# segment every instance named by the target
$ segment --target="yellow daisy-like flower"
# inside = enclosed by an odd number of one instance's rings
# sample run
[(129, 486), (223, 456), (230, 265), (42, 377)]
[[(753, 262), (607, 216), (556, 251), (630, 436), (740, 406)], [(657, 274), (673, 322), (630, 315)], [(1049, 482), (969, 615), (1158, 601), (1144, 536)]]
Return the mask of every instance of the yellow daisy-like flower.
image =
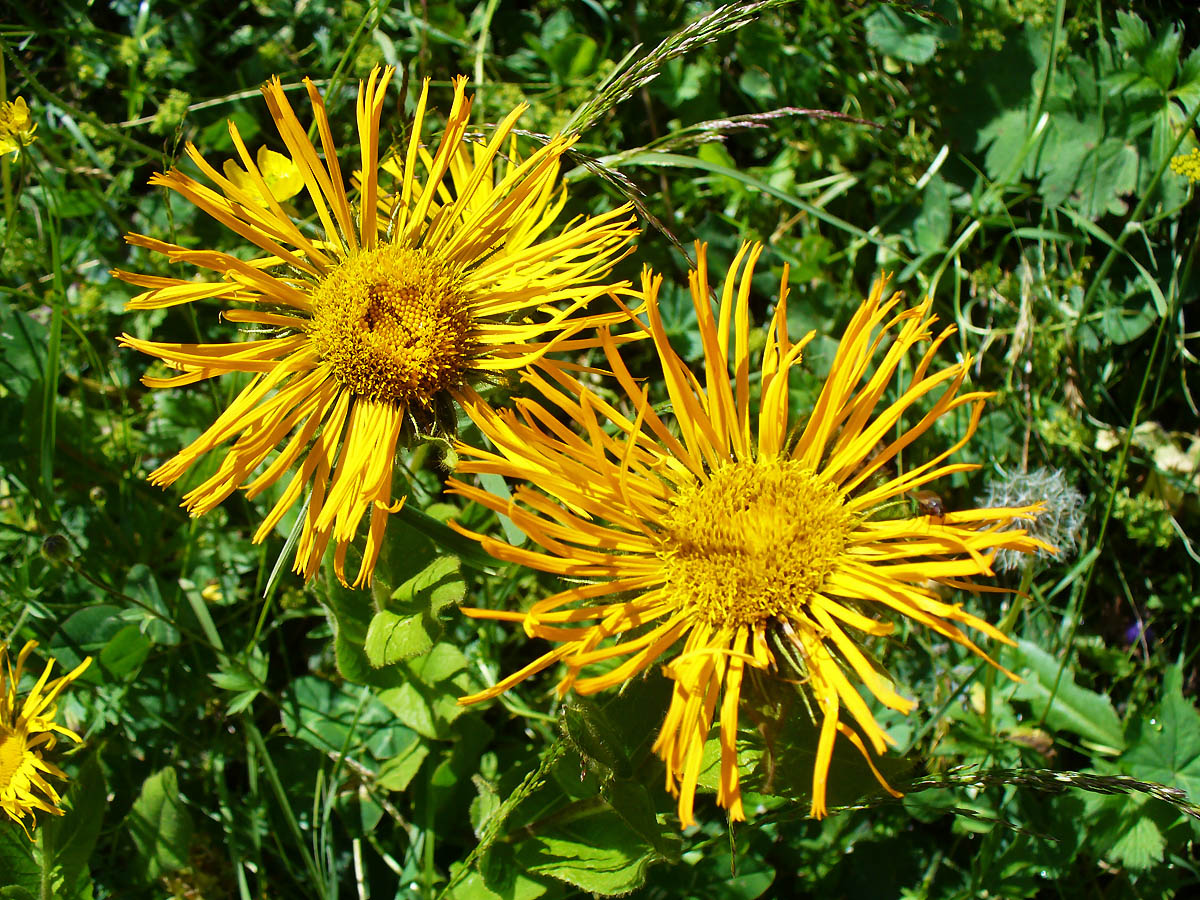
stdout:
[(0, 101), (0, 156), (17, 152), (20, 148), (32, 144), (36, 137), (37, 124), (31, 121), (26, 101), (20, 96), (14, 101)]
[[(936, 594), (934, 587), (977, 588), (970, 578), (989, 574), (999, 549), (1029, 552), (1045, 545), (1010, 526), (1037, 508), (913, 511), (913, 493), (938, 478), (977, 467), (947, 461), (975, 432), (987, 392), (959, 393), (972, 360), (930, 370), (952, 327), (933, 337), (930, 302), (899, 311), (900, 295), (884, 300), (882, 280), (852, 317), (815, 407), (796, 431), (789, 413), (788, 377), (812, 333), (794, 344), (787, 335), (786, 270), (757, 379), (751, 376), (748, 302), (753, 268), (761, 248), (742, 246), (724, 284), (717, 318), (710, 306), (704, 246), (689, 284), (705, 352), (704, 384), (671, 349), (656, 301), (661, 278), (642, 276), (647, 315), (674, 414), (674, 428), (660, 417), (606, 335), (602, 344), (629, 406), (612, 405), (569, 376), (527, 376), (553, 408), (529, 401), (479, 422), (497, 452), (460, 446), (462, 472), (499, 474), (520, 481), (510, 502), (455, 479), (451, 489), (511, 518), (541, 549), (522, 549), (470, 532), (492, 556), (583, 582), (533, 604), (526, 612), (466, 609), (470, 616), (521, 623), (527, 633), (558, 645), (527, 666), (461, 703), (484, 701), (561, 660), (568, 668), (557, 689), (588, 694), (622, 684), (678, 646), (663, 670), (674, 683), (672, 701), (653, 749), (666, 763), (667, 788), (677, 794), (680, 822), (690, 825), (705, 741), (718, 721), (721, 755), (718, 800), (735, 820), (744, 819), (737, 766), (737, 725), (741, 690), (749, 668), (802, 684), (814, 699), (820, 727), (812, 784), (811, 815), (825, 815), (827, 778), (838, 733), (859, 750), (888, 790), (870, 757), (896, 742), (879, 726), (857, 684), (886, 706), (907, 714), (915, 706), (864, 651), (861, 640), (893, 633), (892, 617), (905, 617), (991, 660), (960, 626), (1009, 642), (996, 628)], [(965, 436), (927, 462), (889, 478), (886, 467), (940, 418), (965, 407), (971, 411)], [(908, 351), (929, 341), (896, 400), (883, 399)], [(926, 397), (932, 404), (914, 425), (901, 427), (904, 412)], [(888, 519), (880, 514), (899, 505), (908, 516)], [(582, 438), (559, 423), (564, 418), (580, 426)]]
[(335, 571), (343, 581), (345, 554), (369, 512), (366, 542), (355, 585), (369, 585), (388, 516), (405, 501), (392, 495), (393, 463), (397, 445), (414, 433), (441, 430), (453, 422), (455, 402), (472, 412), (483, 404), (471, 383), (534, 364), (555, 367), (546, 352), (595, 346), (594, 327), (622, 320), (623, 313), (577, 315), (591, 300), (617, 286), (601, 283), (636, 231), (627, 206), (547, 234), (566, 201), (558, 185), (559, 161), (575, 138), (557, 136), (522, 160), (512, 130), (525, 105), (510, 112), (481, 146), (464, 143), (471, 108), (464, 77), (455, 80), (453, 104), (440, 143), (432, 154), (421, 145), (429, 83), (424, 82), (394, 193), (380, 186), (379, 125), (391, 68), (360, 84), (357, 107), (361, 187), (356, 204), (347, 194), (322, 97), (306, 79), (322, 153), (309, 140), (277, 78), (263, 87), (269, 110), (316, 213), (318, 235), (293, 220), (279, 203), (290, 174), (272, 155), (254, 160), (232, 123), (229, 129), (240, 160), (224, 177), (189, 143), (186, 153), (217, 191), (174, 169), (150, 180), (176, 192), (259, 249), (251, 260), (212, 250), (194, 250), (133, 233), (128, 242), (221, 275), (206, 282), (119, 271), (115, 275), (147, 290), (129, 302), (128, 309), (155, 309), (212, 298), (242, 304), (223, 313), (225, 319), (273, 334), (260, 339), (214, 344), (162, 343), (121, 335), (120, 343), (159, 358), (181, 375), (142, 379), (151, 387), (176, 387), (231, 372), (252, 373), (254, 377), (208, 430), (149, 476), (156, 485), (172, 484), (205, 454), (230, 442), (215, 474), (184, 496), (184, 506), (195, 516), (211, 510), (240, 486), (253, 498), (296, 469), (253, 538), (261, 542), (305, 493), (294, 569), (308, 579), (315, 574), (330, 540), (336, 542)]
[(27, 659), (38, 643), (31, 640), (20, 650), (14, 671), (5, 645), (0, 644), (0, 779), (0, 808), (30, 835), (30, 827), (36, 826), (35, 809), (57, 816), (63, 815), (60, 796), (45, 776), (66, 779), (65, 773), (43, 757), (56, 745), (58, 733), (80, 742), (80, 735), (54, 722), (57, 699), (64, 689), (87, 669), (91, 661), (90, 656), (66, 675), (50, 681), (54, 659), (49, 659), (41, 676), (25, 698), (19, 704), (17, 690)]

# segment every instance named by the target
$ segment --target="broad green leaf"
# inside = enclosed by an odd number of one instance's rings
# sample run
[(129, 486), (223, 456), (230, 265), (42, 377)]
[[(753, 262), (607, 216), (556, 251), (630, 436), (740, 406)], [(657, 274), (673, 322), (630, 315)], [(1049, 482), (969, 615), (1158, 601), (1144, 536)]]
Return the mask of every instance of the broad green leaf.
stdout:
[(110, 638), (99, 655), (99, 663), (115, 677), (122, 679), (135, 673), (144, 663), (153, 647), (152, 641), (134, 624), (127, 624)]
[(632, 771), (627, 754), (620, 744), (616, 730), (601, 706), (586, 698), (578, 698), (563, 708), (561, 717), (564, 730), (567, 738), (586, 763), (600, 766), (620, 778), (630, 777)]
[[(25, 832), (6, 816), (4, 822), (0, 824), (0, 871), (4, 876), (0, 884), (12, 888), (11, 898), (36, 897), (40, 895), (41, 857), (40, 849), (26, 837)], [(18, 893), (27, 890), (28, 894)]]
[(443, 628), (436, 616), (447, 607), (461, 602), (465, 592), (459, 560), (452, 556), (439, 556), (393, 591), (384, 608), (372, 617), (364, 642), (364, 649), (371, 666), (382, 668), (422, 655), (431, 649)]
[(138, 850), (143, 878), (151, 882), (165, 874), (182, 869), (187, 863), (189, 846), (193, 828), (190, 815), (179, 793), (176, 769), (168, 767), (153, 774), (143, 783), (141, 793), (126, 818), (126, 827)]
[(288, 732), (324, 752), (341, 753), (358, 756), (365, 750), (376, 759), (389, 759), (411, 744), (416, 737), (392, 716), (384, 705), (363, 686), (336, 684), (314, 676), (304, 676), (295, 680), (281, 699), (281, 721)]
[(378, 668), (372, 665), (365, 650), (366, 637), (377, 608), (371, 592), (344, 588), (332, 580), (324, 598), (334, 632), (334, 646), (337, 668), (342, 677), (356, 684), (387, 688), (401, 683), (403, 677), (393, 668)]
[(659, 822), (652, 799), (646, 787), (640, 783), (617, 777), (602, 786), (602, 795), (612, 808), (631, 829), (665, 858), (672, 860), (678, 859), (681, 843), (679, 836), (673, 827), (666, 826)]
[(473, 685), (467, 673), (461, 671), (467, 662), (458, 650), (450, 645), (440, 643), (429, 655), (413, 662), (400, 665), (408, 676), (400, 687), (382, 692), (378, 698), (409, 728), (430, 739), (444, 740), (450, 737), (449, 727), (466, 709), (458, 704), (458, 698), (471, 690)]
[(414, 611), (418, 610), (435, 615), (448, 606), (461, 602), (465, 592), (460, 563), (456, 556), (440, 556), (433, 560), (419, 572), (397, 587), (390, 598), (389, 609), (403, 608)]
[(521, 843), (517, 850), (517, 861), (530, 873), (549, 876), (588, 892), (602, 896), (614, 896), (630, 892), (644, 884), (647, 867), (663, 859), (650, 845), (642, 840), (615, 812), (605, 811), (549, 829)]
[(1104, 337), (1114, 345), (1121, 345), (1137, 339), (1158, 319), (1155, 310), (1147, 303), (1141, 310), (1131, 309), (1113, 305), (1102, 310), (1099, 328)]
[(373, 617), (367, 632), (364, 648), (371, 665), (376, 668), (383, 668), (428, 652), (433, 647), (433, 639), (426, 627), (424, 615), (418, 614), (399, 615), (385, 609)]
[(1108, 860), (1134, 870), (1144, 870), (1162, 860), (1166, 841), (1155, 817), (1151, 799), (1145, 796), (1087, 794), (1084, 798), (1086, 827), (1090, 833), (1088, 842)]
[(1200, 711), (1182, 695), (1182, 667), (1177, 664), (1167, 668), (1163, 680), (1161, 702), (1152, 716), (1138, 720), (1133, 724), (1129, 749), (1121, 757), (1122, 768), (1135, 777), (1184, 789), (1192, 802), (1200, 801)]
[(547, 881), (532, 878), (517, 865), (511, 847), (502, 844), (493, 846), (483, 857), (477, 870), (472, 872), (460, 882), (449, 896), (457, 900), (533, 900), (546, 894), (548, 889)]
[(90, 754), (69, 781), (67, 796), (68, 809), (65, 815), (46, 821), (44, 826), (51, 836), (51, 842), (55, 850), (55, 865), (59, 867), (64, 886), (64, 893), (74, 896), (87, 881), (88, 863), (96, 844), (107, 807), (107, 790), (103, 772), (95, 754)]
[(950, 191), (946, 181), (936, 174), (929, 182), (921, 195), (921, 205), (919, 209), (903, 229), (913, 250), (919, 252), (934, 252), (944, 250), (950, 235), (952, 220), (950, 201)]
[(440, 643), (428, 655), (409, 664), (408, 669), (413, 679), (425, 685), (446, 687), (444, 683), (468, 667), (469, 662), (466, 656), (455, 646), (449, 643)]
[(0, 381), (15, 393), (22, 395), (42, 374), (48, 341), (48, 331), (46, 327), (23, 312), (9, 307), (7, 303), (0, 305)]
[(915, 64), (923, 64), (932, 59), (938, 47), (938, 38), (935, 30), (919, 17), (908, 13), (898, 11), (889, 6), (881, 6), (869, 15), (865, 22), (866, 39), (870, 46), (883, 54)]
[(1012, 171), (1020, 159), (1031, 128), (1029, 109), (1023, 107), (1006, 110), (997, 115), (978, 131), (977, 144), (979, 148), (988, 147), (984, 158), (986, 171), (991, 178), (995, 179), (1020, 174)]
[(1081, 166), (1077, 181), (1078, 207), (1083, 215), (1098, 218), (1106, 214), (1118, 215), (1125, 212), (1127, 202), (1121, 198), (1131, 195), (1137, 188), (1138, 151), (1123, 139), (1110, 137), (1090, 149)]
[(406, 790), (425, 759), (429, 755), (430, 749), (423, 741), (414, 738), (414, 741), (398, 754), (387, 760), (380, 767), (376, 781), (379, 786), (389, 791), (401, 791)]
[(1120, 721), (1108, 696), (1079, 687), (1075, 682), (1074, 672), (1068, 667), (1059, 676), (1060, 662), (1041, 648), (1022, 639), (1016, 652), (1018, 673), (1024, 680), (1014, 688), (1014, 698), (1029, 702), (1035, 717), (1044, 719), (1047, 725), (1053, 729), (1069, 731), (1080, 736), (1093, 751), (1105, 754), (1118, 754), (1125, 748), (1125, 741)]
[(1148, 869), (1154, 864), (1162, 861), (1165, 842), (1164, 837), (1155, 823), (1149, 818), (1133, 814), (1129, 816), (1130, 826), (1111, 847), (1110, 854), (1115, 861), (1131, 869), (1140, 870)]

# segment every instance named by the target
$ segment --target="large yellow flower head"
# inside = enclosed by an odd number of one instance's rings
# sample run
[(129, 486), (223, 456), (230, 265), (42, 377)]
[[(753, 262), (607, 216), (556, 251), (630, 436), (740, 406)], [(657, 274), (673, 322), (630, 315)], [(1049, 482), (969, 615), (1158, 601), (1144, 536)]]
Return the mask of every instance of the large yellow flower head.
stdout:
[[(148, 290), (129, 301), (128, 309), (154, 309), (214, 298), (235, 305), (223, 317), (270, 336), (218, 344), (162, 343), (122, 335), (120, 343), (157, 357), (181, 375), (143, 379), (151, 387), (176, 387), (231, 372), (253, 373), (250, 382), (204, 434), (149, 476), (154, 483), (168, 486), (211, 450), (224, 454), (216, 473), (185, 495), (184, 504), (194, 516), (212, 509), (240, 486), (253, 498), (295, 470), (253, 539), (261, 542), (303, 495), (305, 505), (293, 568), (307, 579), (314, 575), (331, 539), (336, 544), (335, 571), (343, 581), (345, 553), (370, 513), (357, 587), (370, 582), (388, 516), (405, 501), (392, 492), (395, 448), (412, 434), (446, 430), (458, 403), (472, 415), (482, 404), (471, 383), (533, 364), (555, 367), (546, 352), (595, 346), (595, 328), (622, 315), (579, 314), (590, 301), (614, 286), (601, 283), (635, 232), (628, 206), (548, 232), (567, 199), (558, 186), (559, 162), (575, 138), (558, 136), (522, 159), (512, 133), (524, 104), (505, 117), (482, 144), (465, 141), (471, 108), (464, 77), (455, 81), (453, 103), (440, 141), (432, 152), (421, 140), (430, 83), (423, 84), (405, 153), (384, 169), (377, 148), (390, 67), (360, 83), (357, 107), (360, 183), (356, 201), (348, 194), (322, 98), (311, 81), (305, 81), (320, 139), (320, 153), (309, 139), (277, 78), (262, 89), (292, 166), (276, 152), (252, 154), (231, 121), (230, 132), (240, 160), (218, 171), (189, 143), (186, 153), (216, 190), (175, 169), (150, 180), (176, 192), (256, 247), (250, 259), (212, 250), (193, 250), (136, 233), (128, 242), (216, 274), (207, 281), (115, 271), (116, 276)], [(309, 228), (281, 204), (299, 188), (302, 181), (317, 224)], [(392, 191), (380, 179), (389, 169), (400, 174)]]
[(36, 825), (34, 812), (38, 810), (57, 816), (62, 815), (61, 798), (46, 776), (66, 779), (65, 773), (43, 757), (56, 745), (58, 733), (80, 742), (80, 735), (54, 722), (58, 698), (62, 691), (89, 666), (91, 656), (66, 675), (50, 681), (54, 659), (49, 660), (41, 676), (23, 700), (19, 700), (17, 692), (26, 661), (37, 645), (37, 641), (28, 641), (18, 655), (16, 669), (12, 668), (6, 646), (0, 644), (0, 808), (30, 834), (30, 827)]
[[(914, 509), (913, 493), (938, 478), (976, 467), (947, 461), (975, 432), (987, 393), (961, 391), (971, 360), (933, 369), (934, 358), (953, 328), (934, 336), (929, 302), (902, 309), (899, 294), (884, 300), (882, 281), (855, 312), (815, 406), (797, 429), (789, 412), (788, 378), (811, 334), (794, 344), (787, 335), (786, 271), (757, 378), (751, 374), (748, 306), (752, 271), (761, 248), (742, 246), (724, 283), (717, 317), (710, 305), (704, 246), (689, 282), (705, 353), (703, 384), (671, 349), (656, 301), (661, 279), (643, 275), (647, 315), (674, 417), (670, 425), (660, 417), (606, 335), (602, 345), (627, 401), (610, 404), (570, 376), (528, 376), (553, 409), (529, 400), (480, 422), (496, 453), (460, 446), (462, 472), (499, 474), (520, 481), (510, 502), (455, 479), (452, 489), (511, 518), (541, 549), (525, 549), (473, 534), (493, 556), (582, 582), (520, 611), (465, 610), (474, 617), (520, 622), (528, 634), (557, 644), (532, 664), (461, 702), (484, 701), (561, 660), (567, 670), (557, 689), (588, 694), (622, 683), (662, 659), (674, 693), (654, 749), (666, 764), (667, 788), (677, 794), (680, 822), (690, 825), (705, 743), (717, 723), (721, 753), (718, 800), (735, 820), (744, 818), (737, 767), (737, 709), (748, 669), (804, 685), (820, 725), (812, 783), (811, 815), (826, 814), (826, 781), (838, 733), (870, 762), (894, 740), (878, 724), (858, 685), (887, 707), (906, 713), (914, 707), (862, 647), (863, 639), (892, 634), (896, 617), (904, 617), (988, 658), (961, 626), (1007, 642), (999, 630), (935, 593), (935, 587), (974, 588), (973, 576), (989, 575), (998, 550), (1032, 551), (1044, 545), (1011, 525), (1037, 509)], [(899, 475), (888, 466), (940, 417), (965, 407), (971, 412), (966, 432), (957, 443)], [(884, 398), (910, 350), (926, 346), (894, 400)], [(903, 428), (904, 412), (924, 398), (930, 405), (915, 424)], [(559, 424), (562, 418), (577, 424), (581, 437)]]

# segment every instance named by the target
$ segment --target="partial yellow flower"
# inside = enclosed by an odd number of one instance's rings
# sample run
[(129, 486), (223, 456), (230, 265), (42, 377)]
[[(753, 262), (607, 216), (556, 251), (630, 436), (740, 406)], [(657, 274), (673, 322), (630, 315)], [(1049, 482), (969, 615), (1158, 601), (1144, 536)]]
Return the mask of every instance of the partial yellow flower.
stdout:
[(66, 779), (65, 773), (44, 757), (57, 743), (57, 733), (81, 741), (79, 734), (54, 722), (58, 697), (66, 687), (86, 670), (92, 659), (88, 657), (67, 675), (50, 680), (54, 659), (49, 659), (41, 676), (22, 701), (18, 702), (18, 687), (27, 659), (38, 644), (32, 640), (26, 643), (18, 655), (14, 671), (5, 645), (0, 644), (0, 808), (31, 836), (30, 829), (36, 826), (35, 810), (62, 816), (61, 797), (45, 776)]
[(172, 484), (209, 451), (224, 454), (217, 471), (183, 498), (193, 516), (209, 511), (240, 486), (253, 498), (294, 472), (253, 538), (261, 542), (299, 501), (304, 505), (293, 570), (310, 579), (333, 540), (335, 574), (344, 581), (345, 554), (369, 518), (355, 586), (369, 585), (388, 517), (405, 501), (392, 487), (396, 449), (416, 433), (452, 431), (457, 404), (473, 415), (486, 406), (471, 385), (529, 366), (561, 367), (546, 354), (596, 346), (595, 327), (622, 321), (624, 313), (584, 314), (589, 301), (621, 286), (603, 281), (636, 232), (629, 206), (550, 230), (565, 200), (558, 178), (560, 159), (576, 139), (559, 135), (522, 158), (512, 131), (525, 105), (508, 114), (483, 145), (464, 147), (471, 107), (464, 77), (454, 82), (454, 99), (441, 139), (431, 154), (421, 141), (430, 84), (422, 86), (398, 183), (390, 191), (380, 182), (379, 127), (391, 67), (360, 83), (357, 108), (359, 145), (353, 162), (364, 173), (357, 201), (348, 196), (324, 103), (314, 84), (306, 80), (322, 154), (308, 139), (277, 78), (263, 88), (274, 123), (305, 185), (316, 223), (311, 229), (288, 215), (232, 123), (229, 131), (253, 190), (215, 170), (190, 143), (186, 153), (217, 191), (174, 169), (150, 180), (175, 191), (259, 249), (249, 261), (220, 251), (190, 249), (135, 233), (128, 242), (220, 275), (212, 281), (116, 271), (116, 276), (148, 290), (129, 301), (128, 309), (155, 309), (214, 298), (237, 305), (223, 316), (269, 337), (215, 344), (152, 342), (122, 334), (120, 343), (157, 357), (181, 375), (143, 378), (151, 387), (177, 387), (231, 372), (253, 373), (251, 381), (205, 433), (149, 476), (156, 485)]
[(1190, 153), (1174, 156), (1169, 163), (1172, 172), (1187, 178), (1191, 183), (1200, 180), (1200, 148), (1193, 147)]
[(281, 203), (297, 195), (305, 186), (303, 177), (299, 168), (291, 158), (261, 145), (257, 151), (256, 161), (267, 195), (258, 195), (259, 184), (247, 170), (242, 168), (232, 159), (224, 160), (223, 169), (226, 178), (248, 196), (257, 197), (257, 205), (269, 209), (271, 197)]
[[(748, 309), (753, 269), (762, 248), (742, 246), (724, 283), (717, 317), (711, 307), (704, 245), (689, 283), (705, 354), (703, 383), (671, 349), (657, 300), (661, 278), (643, 275), (646, 311), (675, 420), (662, 419), (606, 334), (602, 345), (624, 396), (611, 403), (566, 373), (526, 376), (550, 405), (529, 400), (478, 422), (495, 452), (460, 445), (461, 472), (498, 474), (517, 481), (511, 502), (456, 479), (451, 489), (509, 517), (539, 548), (525, 549), (467, 531), (494, 557), (570, 578), (572, 586), (519, 611), (466, 609), (468, 616), (520, 623), (528, 635), (552, 641), (556, 647), (493, 686), (459, 702), (480, 702), (561, 661), (567, 667), (557, 691), (589, 694), (622, 684), (662, 659), (674, 693), (653, 750), (666, 762), (666, 786), (678, 796), (679, 819), (690, 825), (705, 743), (716, 724), (721, 753), (718, 801), (734, 820), (744, 819), (737, 762), (738, 710), (746, 672), (755, 669), (803, 687), (813, 699), (820, 730), (812, 781), (811, 815), (826, 815), (826, 782), (839, 733), (864, 756), (888, 791), (871, 758), (896, 742), (877, 722), (859, 685), (883, 705), (906, 714), (915, 708), (863, 646), (865, 640), (892, 634), (896, 618), (906, 618), (992, 661), (960, 625), (1008, 643), (998, 629), (938, 595), (936, 588), (982, 589), (970, 579), (989, 574), (999, 549), (1030, 552), (1046, 546), (1011, 524), (1036, 514), (1037, 506), (1015, 509), (913, 510), (912, 493), (940, 478), (977, 467), (947, 461), (974, 434), (988, 392), (960, 392), (972, 360), (933, 369), (934, 359), (953, 328), (934, 336), (929, 302), (903, 309), (898, 294), (885, 301), (881, 280), (851, 319), (815, 407), (798, 424), (789, 411), (788, 379), (812, 333), (794, 344), (787, 335), (786, 269), (759, 372), (752, 376)], [(968, 409), (967, 430), (956, 443), (900, 475), (888, 472), (900, 454), (940, 418)], [(927, 344), (898, 391), (886, 397), (903, 361), (920, 344)], [(914, 425), (901, 424), (907, 409), (926, 399), (930, 404)]]
[(20, 148), (30, 145), (36, 138), (37, 124), (31, 121), (26, 101), (21, 96), (14, 101), (0, 102), (0, 156), (17, 152)]

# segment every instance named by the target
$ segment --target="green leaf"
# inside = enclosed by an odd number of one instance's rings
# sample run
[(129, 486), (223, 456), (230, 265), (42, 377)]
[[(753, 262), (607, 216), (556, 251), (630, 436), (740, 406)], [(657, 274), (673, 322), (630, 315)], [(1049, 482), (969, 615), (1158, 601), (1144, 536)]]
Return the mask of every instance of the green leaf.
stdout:
[(422, 570), (402, 584), (393, 592), (388, 607), (392, 609), (402, 608), (415, 609), (435, 615), (448, 606), (460, 604), (465, 594), (465, 584), (462, 577), (459, 558), (452, 556), (440, 556), (432, 561)]
[(638, 782), (618, 778), (603, 784), (601, 794), (612, 808), (631, 829), (666, 859), (677, 860), (679, 856), (681, 841), (674, 829), (663, 825), (658, 819), (651, 796), (646, 787)]
[(55, 848), (55, 865), (60, 869), (65, 894), (74, 895), (87, 883), (88, 861), (94, 850), (108, 804), (106, 798), (107, 792), (103, 772), (95, 754), (90, 754), (70, 781), (67, 796), (67, 810), (64, 816), (47, 821), (44, 826), (51, 837), (47, 843)]
[(1026, 107), (1009, 109), (997, 115), (978, 131), (977, 145), (980, 149), (988, 147), (984, 158), (986, 171), (991, 178), (997, 179), (1018, 174), (1010, 171), (1020, 160), (1030, 128), (1029, 111)]
[[(14, 888), (13, 898), (29, 896), (34, 898), (40, 894), (41, 858), (40, 848), (26, 837), (25, 832), (5, 815), (5, 820), (0, 828), (0, 873), (3, 873), (5, 886)], [(28, 895), (16, 891), (29, 891)]]
[(1089, 832), (1089, 841), (1106, 859), (1134, 870), (1144, 870), (1162, 860), (1166, 842), (1159, 824), (1155, 820), (1154, 809), (1148, 797), (1142, 796), (1087, 794), (1085, 798), (1085, 821)]
[(1111, 847), (1110, 854), (1114, 860), (1131, 869), (1140, 870), (1148, 869), (1154, 864), (1162, 861), (1165, 844), (1165, 839), (1155, 823), (1147, 817), (1135, 815), (1127, 809), (1130, 824), (1128, 828)]
[(476, 789), (476, 795), (471, 801), (468, 812), (473, 832), (477, 835), (482, 834), (486, 825), (501, 807), (502, 801), (494, 783), (478, 775), (473, 778)]
[(99, 655), (99, 663), (116, 678), (123, 679), (132, 675), (143, 665), (153, 647), (153, 643), (136, 625), (128, 624), (112, 636)]
[(1123, 139), (1110, 136), (1089, 150), (1080, 167), (1076, 190), (1078, 197), (1078, 207), (1085, 216), (1098, 218), (1106, 214), (1120, 215), (1126, 211), (1126, 201), (1121, 198), (1131, 195), (1137, 187), (1138, 151)]
[(1151, 33), (1148, 25), (1136, 15), (1122, 10), (1117, 12), (1117, 25), (1112, 31), (1118, 48), (1121, 52), (1139, 55), (1149, 47), (1151, 40)]
[(1156, 312), (1148, 302), (1140, 309), (1130, 309), (1116, 305), (1107, 307), (1102, 311), (1099, 328), (1104, 337), (1115, 346), (1131, 342), (1144, 334), (1157, 319)]
[(378, 698), (408, 727), (429, 739), (442, 740), (451, 738), (450, 726), (466, 709), (458, 704), (458, 698), (476, 688), (466, 670), (467, 660), (457, 648), (450, 644), (442, 643), (435, 646), (429, 654), (410, 663), (402, 663), (398, 668), (407, 675), (400, 687), (382, 692)]
[(567, 738), (586, 763), (601, 766), (621, 779), (633, 774), (628, 757), (619, 741), (616, 730), (601, 706), (585, 698), (578, 698), (562, 709), (562, 723)]
[(603, 896), (613, 896), (630, 892), (644, 884), (647, 867), (664, 858), (631, 829), (616, 812), (604, 811), (549, 830), (521, 843), (517, 851), (517, 861), (530, 873), (550, 876), (582, 890)]
[(366, 635), (364, 649), (371, 665), (375, 668), (390, 666), (428, 652), (432, 648), (434, 641), (425, 624), (425, 617), (420, 614), (401, 615), (385, 610), (376, 614), (372, 619)]
[(1183, 675), (1181, 664), (1167, 667), (1163, 680), (1162, 700), (1152, 716), (1138, 720), (1133, 724), (1129, 749), (1121, 757), (1122, 768), (1135, 777), (1184, 789), (1193, 803), (1200, 799), (1200, 713), (1182, 694)]
[(187, 864), (189, 846), (193, 828), (190, 816), (178, 790), (178, 779), (175, 769), (169, 767), (152, 774), (143, 784), (141, 792), (126, 819), (126, 826), (139, 852), (142, 875), (146, 881), (152, 881), (165, 874), (179, 870)]
[(1188, 113), (1200, 98), (1200, 47), (1197, 47), (1185, 58), (1181, 67), (1174, 95), (1184, 106)]
[(364, 649), (371, 665), (379, 669), (429, 652), (443, 628), (436, 616), (448, 606), (460, 603), (465, 595), (465, 587), (458, 558), (451, 556), (439, 556), (397, 588), (386, 602), (386, 607), (372, 617), (364, 642)]
[(41, 378), (49, 336), (46, 327), (21, 311), (10, 308), (6, 303), (0, 306), (0, 381), (16, 393), (22, 394)]
[(1024, 680), (1014, 688), (1014, 698), (1029, 702), (1035, 717), (1042, 718), (1052, 729), (1069, 731), (1080, 736), (1094, 752), (1106, 754), (1118, 754), (1125, 748), (1125, 741), (1120, 721), (1108, 696), (1079, 687), (1075, 682), (1074, 673), (1069, 667), (1060, 673), (1060, 661), (1030, 642), (1021, 640), (1018, 651), (1018, 672)]
[(352, 683), (385, 688), (396, 686), (402, 682), (402, 675), (393, 668), (378, 668), (372, 665), (365, 650), (366, 639), (376, 608), (371, 592), (350, 589), (340, 586), (332, 578), (324, 599), (334, 631), (334, 649), (337, 668), (340, 675)]
[(217, 687), (237, 694), (228, 701), (226, 714), (230, 716), (235, 715), (247, 708), (262, 691), (265, 685), (268, 672), (268, 658), (259, 647), (253, 646), (249, 653), (232, 657), (222, 654), (219, 658), (219, 672), (209, 674), (209, 678)]
[(381, 765), (376, 781), (379, 786), (389, 791), (401, 791), (406, 790), (425, 759), (429, 755), (430, 749), (423, 741), (416, 739), (398, 754), (387, 760)]
[(1153, 38), (1149, 25), (1136, 15), (1119, 10), (1117, 16), (1118, 26), (1113, 30), (1118, 50), (1132, 57), (1135, 65), (1130, 67), (1139, 70), (1155, 85), (1165, 91), (1175, 77), (1182, 34), (1176, 26), (1168, 24), (1159, 27), (1157, 40)]
[(144, 609), (136, 613), (139, 621), (139, 625), (150, 639), (155, 643), (173, 646), (180, 642), (180, 632), (172, 623), (172, 615), (163, 598), (158, 579), (148, 565), (137, 563), (130, 569), (125, 579), (124, 592), (140, 601)]
[(920, 210), (902, 228), (912, 249), (917, 252), (937, 252), (945, 249), (950, 235), (952, 220), (949, 186), (940, 175), (935, 175), (929, 182), (922, 194)]
[(460, 882), (448, 896), (454, 900), (533, 900), (546, 894), (548, 889), (547, 882), (530, 877), (519, 868), (513, 857), (512, 849), (506, 845), (497, 845), (484, 854), (478, 870), (473, 871)]
[(924, 20), (910, 13), (901, 12), (889, 6), (882, 6), (869, 15), (865, 22), (866, 40), (872, 48), (886, 55), (916, 64), (926, 63), (934, 56), (939, 44), (936, 31)]
[(281, 721), (288, 732), (325, 753), (344, 753), (358, 757), (364, 749), (376, 759), (389, 759), (411, 744), (416, 739), (411, 731), (395, 721), (388, 709), (365, 688), (357, 685), (335, 684), (315, 676), (304, 676), (293, 680), (290, 690), (281, 697)]

